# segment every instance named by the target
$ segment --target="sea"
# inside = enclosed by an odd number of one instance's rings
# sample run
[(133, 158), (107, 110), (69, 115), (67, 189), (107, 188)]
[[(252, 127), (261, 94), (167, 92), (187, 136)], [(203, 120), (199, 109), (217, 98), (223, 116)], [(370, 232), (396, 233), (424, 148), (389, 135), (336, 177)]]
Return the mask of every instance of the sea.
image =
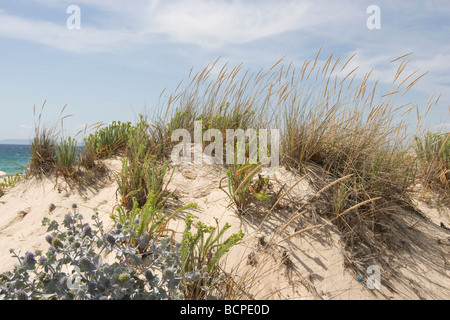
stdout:
[(0, 176), (4, 174), (9, 175), (13, 175), (17, 173), (24, 173), (30, 158), (30, 147), (31, 146), (27, 145), (0, 144)]

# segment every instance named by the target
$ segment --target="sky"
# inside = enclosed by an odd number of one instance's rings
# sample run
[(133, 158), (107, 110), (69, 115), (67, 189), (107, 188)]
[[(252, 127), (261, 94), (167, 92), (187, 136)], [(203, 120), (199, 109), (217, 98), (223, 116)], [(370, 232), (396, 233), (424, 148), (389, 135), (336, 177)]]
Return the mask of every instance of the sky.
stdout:
[[(69, 130), (76, 131), (96, 122), (134, 121), (139, 113), (152, 111), (158, 105), (161, 92), (173, 92), (181, 80), (187, 80), (190, 70), (199, 71), (219, 58), (233, 66), (241, 65), (252, 71), (268, 68), (281, 58), (301, 69), (304, 60), (314, 58), (321, 46), (321, 59), (326, 59), (332, 53), (347, 58), (357, 53), (351, 64), (358, 64), (362, 73), (374, 69), (375, 78), (386, 84), (391, 80), (398, 66), (390, 63), (395, 58), (411, 52), (413, 60), (407, 66), (411, 70), (429, 71), (408, 94), (408, 99), (424, 108), (431, 94), (442, 95), (438, 103), (429, 112), (427, 125), (434, 131), (450, 131), (450, 0), (388, 0), (199, 0), (4, 0), (0, 1), (0, 139), (27, 139), (32, 137), (36, 117), (33, 112), (35, 105), (37, 114), (46, 100), (42, 116), (49, 124), (57, 120), (65, 104), (64, 115), (72, 115), (64, 120), (64, 126)], [(367, 23), (373, 12), (366, 11), (370, 5), (376, 5), (380, 10), (379, 28), (369, 29)], [(72, 5), (79, 7), (79, 12), (70, 10)]]

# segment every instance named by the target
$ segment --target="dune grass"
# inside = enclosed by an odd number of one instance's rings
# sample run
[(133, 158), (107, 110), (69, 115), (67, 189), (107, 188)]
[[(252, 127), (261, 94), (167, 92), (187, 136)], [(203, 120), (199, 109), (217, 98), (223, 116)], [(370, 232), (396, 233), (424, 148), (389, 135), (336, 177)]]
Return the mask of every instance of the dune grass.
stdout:
[(445, 189), (450, 190), (450, 133), (443, 133), (439, 134), (430, 132), (427, 132), (425, 136), (421, 137), (416, 136), (415, 150), (422, 168), (421, 172), (425, 186), (430, 187), (437, 185)]
[[(37, 122), (35, 121), (35, 134), (30, 147), (30, 160), (28, 166), (28, 172), (33, 175), (40, 175), (50, 171), (54, 168), (55, 162), (54, 156), (56, 148), (56, 139), (57, 135), (55, 126), (49, 126), (42, 123), (42, 112), (46, 104), (46, 100), (42, 106), (41, 111), (38, 116)], [(34, 107), (34, 115), (36, 119), (36, 110)]]
[(56, 160), (56, 170), (64, 176), (71, 177), (75, 176), (75, 171), (74, 166), (77, 160), (78, 152), (77, 141), (70, 137), (67, 139), (61, 139), (60, 143), (57, 143), (55, 152)]

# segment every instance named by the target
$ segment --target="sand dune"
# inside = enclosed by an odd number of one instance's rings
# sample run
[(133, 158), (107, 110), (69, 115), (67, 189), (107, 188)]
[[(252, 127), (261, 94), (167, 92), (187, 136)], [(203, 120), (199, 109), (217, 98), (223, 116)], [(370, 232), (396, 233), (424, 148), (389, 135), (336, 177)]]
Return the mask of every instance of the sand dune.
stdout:
[[(450, 299), (450, 233), (437, 223), (448, 217), (448, 211), (438, 213), (420, 201), (423, 212), (433, 212), (433, 219), (426, 219), (406, 212), (403, 218), (419, 240), (426, 249), (415, 243), (408, 251), (397, 250), (391, 265), (399, 272), (394, 275), (381, 273), (381, 277), (389, 278), (387, 284), (373, 290), (368, 287), (367, 279), (362, 280), (351, 269), (346, 267), (346, 255), (340, 243), (340, 232), (332, 224), (282, 241), (286, 237), (295, 233), (298, 229), (312, 226), (322, 220), (310, 212), (277, 236), (277, 231), (295, 215), (294, 203), (306, 199), (312, 192), (311, 186), (305, 181), (296, 185), (300, 177), (282, 168), (270, 178), (271, 188), (276, 192), (282, 185), (295, 186), (277, 210), (266, 216), (264, 208), (254, 210), (244, 215), (238, 215), (229, 205), (229, 200), (223, 191), (218, 188), (220, 179), (225, 175), (222, 168), (212, 165), (182, 165), (177, 167), (169, 188), (177, 194), (168, 209), (192, 202), (197, 202), (197, 209), (187, 210), (171, 221), (169, 227), (177, 231), (179, 237), (184, 227), (184, 215), (189, 213), (205, 223), (222, 225), (227, 222), (231, 224), (230, 233), (242, 230), (246, 236), (241, 243), (231, 250), (224, 261), (223, 269), (235, 275), (235, 282), (241, 284), (244, 292), (235, 299), (386, 299)], [(43, 217), (61, 221), (74, 202), (87, 219), (93, 211), (98, 211), (107, 228), (112, 226), (112, 221), (109, 217), (118, 201), (116, 194), (117, 188), (114, 173), (120, 170), (121, 160), (110, 160), (106, 162), (108, 170), (104, 176), (82, 188), (72, 189), (61, 181), (56, 182), (54, 178), (30, 179), (22, 181), (0, 198), (0, 272), (10, 270), (16, 262), (10, 255), (9, 248), (23, 252), (36, 249), (46, 250), (48, 246), (45, 240), (46, 229), (40, 225)], [(272, 239), (271, 245), (265, 245)]]

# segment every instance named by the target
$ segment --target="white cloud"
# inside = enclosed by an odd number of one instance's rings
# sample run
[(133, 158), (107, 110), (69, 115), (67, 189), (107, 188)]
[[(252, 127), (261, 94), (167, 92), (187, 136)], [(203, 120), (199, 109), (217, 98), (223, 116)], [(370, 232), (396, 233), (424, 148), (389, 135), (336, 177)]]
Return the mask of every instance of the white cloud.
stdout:
[[(199, 0), (147, 1), (141, 0), (131, 3), (122, 1), (81, 0), (77, 2), (81, 9), (81, 30), (69, 32), (65, 25), (57, 24), (42, 20), (32, 20), (10, 15), (0, 9), (0, 36), (32, 41), (71, 51), (109, 51), (130, 45), (149, 46), (156, 37), (160, 40), (196, 45), (202, 48), (218, 49), (231, 45), (246, 43), (296, 30), (305, 30), (309, 28), (331, 23), (338, 18), (343, 5), (323, 2), (284, 0), (253, 1), (243, 0), (217, 1)], [(83, 15), (93, 7), (97, 8), (101, 15), (95, 19), (104, 23), (103, 27), (93, 27), (84, 22)], [(39, 4), (51, 6), (62, 6), (61, 1), (45, 0)], [(346, 16), (352, 21), (352, 7), (347, 5)], [(64, 1), (68, 6), (71, 1)]]
[(225, 1), (217, 2), (199, 0), (191, 1), (177, 1), (154, 7), (149, 12), (150, 19), (146, 31), (165, 34), (173, 41), (194, 44), (207, 48), (217, 48), (232, 44), (240, 44), (283, 33), (289, 31), (299, 29), (309, 21), (305, 16), (311, 5), (310, 1), (302, 2), (283, 1), (275, 5), (264, 4), (248, 1)]
[(66, 26), (47, 21), (26, 19), (19, 17), (9, 15), (0, 9), (0, 36), (5, 37), (29, 41), (46, 45), (63, 50), (75, 52), (90, 52), (120, 50), (119, 44), (126, 42), (136, 41), (134, 36), (128, 32), (119, 30), (103, 30), (96, 28), (88, 27), (84, 27), (80, 30), (69, 30)]

